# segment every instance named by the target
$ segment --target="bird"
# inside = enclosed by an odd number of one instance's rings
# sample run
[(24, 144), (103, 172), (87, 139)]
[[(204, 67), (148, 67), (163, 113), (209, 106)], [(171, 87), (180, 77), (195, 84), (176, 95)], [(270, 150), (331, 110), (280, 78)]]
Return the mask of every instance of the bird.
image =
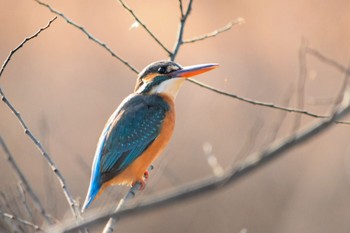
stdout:
[(101, 195), (106, 188), (112, 185), (123, 185), (132, 186), (139, 182), (142, 190), (145, 186), (145, 181), (148, 177), (147, 169), (166, 147), (174, 131), (175, 119), (175, 106), (174, 102), (178, 92), (185, 80), (187, 78), (209, 71), (218, 67), (217, 63), (203, 64), (183, 67), (175, 62), (169, 61), (157, 61), (149, 65), (139, 73), (133, 93), (126, 97), (110, 117), (105, 126), (98, 141), (96, 150), (92, 165), (90, 183), (85, 201), (82, 208), (82, 212), (88, 208), (92, 201)]

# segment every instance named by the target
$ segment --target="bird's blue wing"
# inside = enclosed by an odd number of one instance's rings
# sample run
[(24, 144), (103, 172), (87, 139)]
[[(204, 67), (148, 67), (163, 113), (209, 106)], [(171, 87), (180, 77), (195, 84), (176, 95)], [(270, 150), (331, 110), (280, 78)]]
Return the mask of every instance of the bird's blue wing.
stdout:
[(113, 178), (121, 172), (139, 156), (156, 138), (159, 134), (167, 111), (169, 110), (169, 106), (160, 96), (152, 95), (152, 96), (132, 94), (125, 99), (114, 113), (110, 117), (99, 139), (92, 167), (92, 171), (89, 189), (82, 210), (83, 211), (88, 207), (97, 195), (103, 183)]
[(107, 181), (120, 173), (146, 150), (148, 146), (152, 143), (159, 134), (168, 108), (164, 101), (160, 98), (139, 95), (141, 96), (136, 96), (126, 103), (116, 116), (111, 125), (107, 134), (101, 154), (100, 166), (101, 182)]

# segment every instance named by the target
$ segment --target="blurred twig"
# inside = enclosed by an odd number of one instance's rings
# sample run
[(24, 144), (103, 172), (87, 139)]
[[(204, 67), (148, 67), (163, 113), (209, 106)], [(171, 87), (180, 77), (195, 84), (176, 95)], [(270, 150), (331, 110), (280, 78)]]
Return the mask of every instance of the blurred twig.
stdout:
[(118, 0), (125, 9), (130, 12), (130, 13), (134, 18), (146, 31), (163, 49), (163, 50), (167, 52), (170, 57), (171, 53), (163, 44), (148, 28), (137, 16), (134, 12), (129, 6), (125, 4), (123, 0)]
[[(306, 49), (308, 45), (308, 43), (306, 39), (302, 38), (300, 45), (299, 52), (298, 57), (299, 55), (299, 74), (297, 84), (297, 108), (300, 109), (304, 109), (305, 88), (307, 72), (306, 53)], [(302, 115), (298, 114), (294, 116), (296, 117), (295, 118), (292, 129), (295, 131), (300, 127)]]
[(50, 5), (43, 2), (39, 0), (33, 0), (35, 1), (39, 4), (46, 7), (47, 8), (53, 13), (62, 18), (69, 24), (70, 24), (81, 31), (91, 40), (98, 44), (109, 52), (112, 56), (116, 58), (125, 65), (133, 71), (133, 72), (138, 73), (137, 69), (136, 69), (124, 59), (115, 53), (110, 49), (108, 45), (102, 42), (97, 39), (83, 27), (77, 24), (71, 20), (62, 13), (52, 8)]
[(32, 39), (36, 37), (43, 31), (49, 27), (50, 27), (51, 23), (57, 19), (57, 16), (56, 16), (52, 19), (51, 19), (45, 27), (39, 29), (36, 33), (29, 37), (25, 38), (23, 42), (19, 44), (16, 48), (12, 50), (7, 58), (3, 64), (0, 70), (0, 77), (1, 77), (8, 63), (11, 59), (14, 53), (21, 48), (25, 44)]
[(14, 215), (4, 212), (1, 210), (0, 211), (0, 215), (1, 217), (6, 218), (19, 223), (33, 228), (36, 232), (45, 232), (44, 230), (39, 227), (39, 226), (32, 223), (26, 220), (19, 218)]
[(207, 39), (213, 37), (215, 37), (220, 34), (229, 30), (235, 25), (239, 25), (245, 22), (243, 18), (237, 18), (237, 19), (231, 22), (230, 22), (226, 25), (225, 26), (210, 33), (200, 36), (185, 40), (183, 40), (183, 44), (192, 43)]
[[(24, 132), (31, 140), (35, 145), (40, 152), (44, 157), (48, 163), (50, 167), (56, 176), (59, 182), (67, 200), (75, 217), (76, 217), (80, 216), (80, 212), (77, 206), (76, 205), (71, 193), (70, 192), (67, 187), (66, 183), (61, 173), (49, 155), (40, 142), (33, 134), (28, 127), (21, 115), (12, 104), (5, 95), (1, 88), (0, 89), (0, 95), (1, 99), (5, 104), (14, 114), (17, 119), (24, 130)], [(8, 64), (7, 60), (11, 59), (11, 58), (14, 53), (18, 51), (18, 48), (15, 52), (11, 53), (4, 63), (3, 67), (4, 66)], [(48, 25), (50, 25), (51, 23), (55, 18), (54, 19), (50, 21)], [(25, 42), (20, 43), (23, 45), (24, 43)], [(47, 27), (44, 28), (48, 28), (48, 26)]]
[(346, 69), (348, 68), (347, 67), (341, 64), (333, 59), (326, 56), (319, 51), (310, 47), (306, 47), (306, 48), (305, 52), (315, 57), (322, 62), (331, 66), (335, 68), (339, 71), (343, 73), (348, 73), (349, 75), (350, 71)]
[(13, 156), (2, 137), (0, 135), (0, 144), (4, 152), (5, 157), (17, 175), (23, 187), (23, 188), (29, 195), (32, 199), (34, 205), (38, 210), (43, 217), (46, 222), (51, 224), (54, 223), (54, 222), (51, 216), (47, 213), (40, 200), (32, 188), (19, 167), (18, 166)]
[(121, 210), (119, 212), (111, 211), (93, 213), (77, 224), (69, 222), (65, 223), (57, 228), (51, 230), (54, 232), (73, 232), (78, 229), (91, 225), (97, 222), (104, 221), (110, 217), (116, 218), (142, 212), (147, 211), (171, 204), (182, 200), (204, 194), (233, 184), (239, 179), (248, 175), (272, 161), (282, 156), (288, 150), (298, 145), (306, 142), (326, 129), (332, 126), (334, 121), (342, 117), (350, 112), (350, 94), (348, 88), (344, 94), (341, 102), (336, 108), (336, 110), (330, 118), (324, 119), (310, 126), (305, 128), (286, 138), (275, 142), (269, 145), (265, 150), (256, 153), (250, 156), (242, 163), (240, 165), (226, 171), (224, 176), (220, 177), (212, 177), (195, 182), (162, 194), (157, 195), (145, 200), (141, 203), (137, 203)]

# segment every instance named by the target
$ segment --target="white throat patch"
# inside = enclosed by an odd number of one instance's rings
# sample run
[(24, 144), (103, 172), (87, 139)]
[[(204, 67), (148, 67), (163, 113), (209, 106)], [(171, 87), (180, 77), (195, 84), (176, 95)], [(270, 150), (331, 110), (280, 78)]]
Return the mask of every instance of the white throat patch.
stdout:
[(159, 93), (166, 94), (175, 99), (179, 90), (183, 84), (185, 80), (184, 78), (174, 78), (167, 80), (162, 82), (162, 83), (155, 87), (151, 90), (151, 93)]

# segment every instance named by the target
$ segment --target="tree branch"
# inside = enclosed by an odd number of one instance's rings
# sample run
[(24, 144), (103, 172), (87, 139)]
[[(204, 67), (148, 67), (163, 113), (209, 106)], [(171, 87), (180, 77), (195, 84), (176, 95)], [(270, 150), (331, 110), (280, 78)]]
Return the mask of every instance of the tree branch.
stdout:
[(1, 136), (0, 137), (0, 144), (5, 154), (5, 157), (10, 164), (17, 175), (22, 184), (24, 189), (29, 195), (31, 197), (35, 207), (37, 208), (40, 213), (44, 218), (44, 219), (47, 223), (52, 224), (54, 223), (53, 218), (49, 215), (47, 213), (43, 206), (38, 197), (35, 193), (27, 180), (22, 172), (18, 166), (5, 142)]
[(125, 9), (130, 13), (133, 17), (146, 31), (163, 49), (165, 51), (169, 54), (167, 55), (171, 55), (171, 53), (163, 44), (148, 28), (137, 16), (130, 7), (126, 5), (123, 1), (124, 0), (118, 0), (124, 8)]
[(37, 225), (34, 224), (26, 220), (21, 219), (14, 215), (7, 213), (6, 213), (1, 210), (0, 211), (0, 216), (2, 216), (4, 218), (11, 219), (9, 220), (15, 221), (21, 224), (28, 226), (32, 228), (37, 232), (45, 232), (44, 230)]
[(62, 18), (69, 24), (70, 24), (84, 33), (88, 38), (89, 39), (93, 41), (108, 51), (113, 57), (117, 59), (133, 71), (133, 72), (138, 74), (138, 70), (135, 68), (124, 59), (115, 53), (110, 49), (108, 45), (102, 42), (97, 39), (83, 27), (77, 24), (68, 18), (62, 13), (52, 8), (50, 5), (43, 2), (39, 0), (35, 0), (37, 3), (47, 8), (53, 13)]
[(237, 19), (233, 21), (228, 23), (228, 24), (221, 28), (207, 34), (201, 36), (195, 37), (191, 39), (183, 40), (183, 44), (192, 43), (196, 42), (210, 38), (218, 36), (220, 34), (229, 30), (235, 25), (239, 25), (245, 22), (243, 18), (237, 18)]
[[(61, 173), (58, 169), (49, 155), (40, 142), (33, 134), (29, 129), (27, 125), (24, 120), (20, 114), (11, 103), (7, 98), (4, 93), (0, 86), (0, 95), (1, 99), (6, 105), (14, 114), (17, 119), (24, 130), (24, 132), (32, 141), (47, 161), (50, 167), (56, 176), (61, 185), (61, 187), (70, 206), (73, 214), (76, 217), (80, 216), (80, 212), (70, 192), (67, 187), (66, 183)], [(14, 54), (16, 52), (22, 47), (24, 43), (30, 40), (30, 39), (23, 42), (17, 48), (19, 49), (15, 49), (6, 60), (4, 63), (3, 67), (7, 65), (9, 61)], [(46, 26), (44, 30), (48, 27), (55, 18), (49, 22), (48, 26)], [(4, 71), (4, 68), (0, 69)], [(32, 40), (35, 36), (31, 38)]]
[(180, 22), (179, 29), (176, 42), (172, 53), (171, 53), (170, 57), (169, 57), (171, 61), (174, 61), (180, 48), (180, 47), (183, 43), (183, 36), (185, 24), (190, 13), (192, 9), (192, 6), (193, 0), (190, 0), (187, 8), (186, 13), (183, 13), (182, 1), (180, 0), (180, 5), (181, 17)]
[(46, 26), (39, 29), (36, 33), (29, 37), (25, 38), (23, 42), (19, 44), (16, 48), (12, 50), (7, 58), (3, 64), (0, 70), (0, 77), (1, 77), (7, 65), (16, 51), (18, 50), (26, 44), (27, 42), (36, 37), (43, 31), (50, 27), (51, 23), (55, 21), (57, 18), (57, 16), (54, 17), (54, 18), (50, 20)]
[[(199, 86), (219, 94), (227, 96), (247, 103), (260, 106), (271, 108), (284, 111), (293, 113), (297, 113), (309, 116), (315, 118), (328, 118), (331, 116), (318, 115), (314, 113), (303, 110), (286, 107), (276, 105), (272, 103), (268, 103), (259, 101), (252, 100), (235, 94), (226, 92), (213, 87), (193, 79), (185, 79)], [(350, 125), (350, 122), (336, 120), (335, 123), (342, 124)]]

